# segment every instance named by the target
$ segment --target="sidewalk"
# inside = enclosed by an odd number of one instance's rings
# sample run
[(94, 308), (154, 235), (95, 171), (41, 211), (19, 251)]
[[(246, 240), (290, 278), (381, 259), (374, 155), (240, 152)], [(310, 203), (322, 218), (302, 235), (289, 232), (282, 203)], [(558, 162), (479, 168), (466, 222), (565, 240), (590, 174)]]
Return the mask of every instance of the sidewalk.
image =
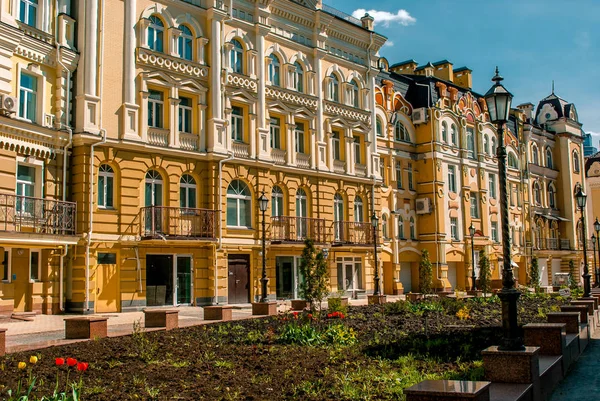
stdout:
[(596, 330), (593, 335), (587, 348), (575, 363), (573, 367), (567, 374), (554, 391), (549, 401), (589, 401), (598, 399), (598, 393), (600, 390), (600, 330)]

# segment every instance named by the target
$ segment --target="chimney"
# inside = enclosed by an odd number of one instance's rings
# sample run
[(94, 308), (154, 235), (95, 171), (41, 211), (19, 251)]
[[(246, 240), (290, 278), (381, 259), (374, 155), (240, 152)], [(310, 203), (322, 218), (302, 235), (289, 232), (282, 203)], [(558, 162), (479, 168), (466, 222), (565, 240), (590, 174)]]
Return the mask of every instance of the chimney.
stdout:
[(367, 30), (372, 31), (374, 30), (374, 18), (372, 17), (367, 13), (361, 18), (362, 26), (363, 28)]
[(428, 63), (415, 69), (414, 74), (423, 76), (430, 77), (434, 76), (435, 68), (429, 61)]
[(531, 103), (525, 103), (517, 106), (517, 108), (523, 112), (527, 121), (529, 122), (533, 120), (533, 113), (534, 105)]
[(400, 74), (414, 74), (416, 68), (417, 68), (418, 64), (416, 61), (411, 59), (403, 62), (397, 63), (389, 67), (390, 71), (393, 72)]
[(440, 79), (448, 81), (453, 83), (453, 70), (452, 68), (453, 64), (447, 60), (443, 60), (432, 64), (434, 65), (434, 76)]
[(458, 86), (468, 89), (472, 89), (472, 70), (466, 67), (461, 67), (453, 70), (454, 80), (453, 82)]

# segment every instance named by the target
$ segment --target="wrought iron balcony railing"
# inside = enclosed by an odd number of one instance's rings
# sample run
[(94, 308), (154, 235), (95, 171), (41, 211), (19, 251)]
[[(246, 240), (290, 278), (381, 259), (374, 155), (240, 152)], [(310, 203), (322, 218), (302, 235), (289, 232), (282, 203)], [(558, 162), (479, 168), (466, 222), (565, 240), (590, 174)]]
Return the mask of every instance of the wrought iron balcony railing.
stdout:
[(327, 241), (326, 228), (326, 219), (287, 216), (275, 216), (271, 218), (271, 227), (272, 231), (271, 242), (301, 242), (308, 238), (312, 239), (316, 243), (324, 243)]
[(333, 244), (374, 245), (373, 227), (371, 223), (361, 222), (339, 221), (333, 223)]
[(140, 219), (140, 234), (143, 238), (150, 239), (200, 239), (211, 240), (215, 239), (217, 235), (218, 219), (218, 211), (206, 209), (154, 206), (141, 208)]
[(0, 194), (0, 231), (11, 232), (28, 232), (41, 234), (62, 235), (76, 235), (76, 203), (72, 202), (66, 202), (55, 200), (21, 196), (13, 194)]

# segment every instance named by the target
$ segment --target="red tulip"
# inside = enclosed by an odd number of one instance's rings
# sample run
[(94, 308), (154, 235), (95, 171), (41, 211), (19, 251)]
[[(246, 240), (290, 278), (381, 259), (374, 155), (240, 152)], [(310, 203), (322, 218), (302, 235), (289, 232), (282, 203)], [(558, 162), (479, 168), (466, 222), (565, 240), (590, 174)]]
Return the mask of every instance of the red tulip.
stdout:
[(308, 315), (307, 313), (307, 318), (310, 319), (314, 318), (313, 317), (313, 316), (310, 312)]
[(56, 366), (61, 366), (65, 364), (65, 359), (63, 358), (56, 358), (55, 362)]
[(84, 362), (81, 362), (77, 363), (77, 370), (82, 372), (87, 370), (89, 365), (89, 364)]
[(68, 358), (67, 357), (66, 362), (69, 367), (73, 367), (73, 366), (77, 365), (77, 360), (74, 358)]

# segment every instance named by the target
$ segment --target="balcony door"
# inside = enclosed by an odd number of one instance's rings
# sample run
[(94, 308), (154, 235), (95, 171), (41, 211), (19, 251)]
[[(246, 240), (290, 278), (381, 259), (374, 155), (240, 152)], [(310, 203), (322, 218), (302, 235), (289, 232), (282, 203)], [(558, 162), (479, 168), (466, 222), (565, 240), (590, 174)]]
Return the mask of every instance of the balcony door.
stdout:
[(296, 196), (296, 207), (297, 227), (296, 225), (297, 233), (297, 240), (303, 240), (307, 238), (307, 195), (303, 189), (298, 189)]
[(341, 241), (343, 234), (343, 228), (342, 228), (344, 217), (344, 202), (342, 197), (340, 194), (336, 194), (334, 198), (334, 237), (335, 241)]
[(147, 207), (144, 221), (146, 233), (150, 234), (159, 233), (162, 231), (162, 209), (159, 207), (163, 205), (163, 183), (161, 175), (155, 170), (150, 170), (146, 173), (145, 182), (145, 206)]
[(338, 288), (338, 290), (343, 290), (349, 292), (363, 289), (362, 272), (362, 258), (344, 257), (346, 258), (337, 258)]

